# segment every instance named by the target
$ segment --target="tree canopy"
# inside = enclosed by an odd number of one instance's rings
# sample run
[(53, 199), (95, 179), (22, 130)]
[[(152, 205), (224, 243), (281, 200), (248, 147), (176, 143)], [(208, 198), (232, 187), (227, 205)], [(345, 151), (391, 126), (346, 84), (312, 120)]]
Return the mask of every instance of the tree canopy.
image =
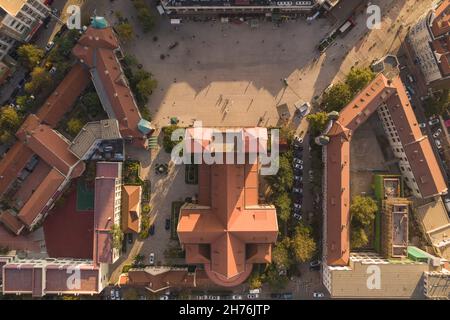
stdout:
[(312, 236), (311, 228), (301, 224), (296, 227), (294, 236), (291, 243), (291, 248), (294, 254), (296, 260), (301, 263), (306, 262), (312, 259), (317, 250), (317, 246), (315, 241)]
[(337, 83), (330, 89), (324, 94), (322, 102), (327, 112), (335, 111), (339, 111), (348, 104), (351, 100), (353, 96), (351, 89), (349, 85), (345, 83)]
[(17, 112), (14, 108), (10, 107), (4, 107), (0, 109), (0, 127), (3, 129), (14, 131), (19, 127), (21, 119)]
[(375, 73), (374, 73), (368, 68), (352, 68), (352, 69), (349, 73), (346, 78), (346, 82), (348, 85), (350, 89), (353, 94), (354, 95), (368, 85), (375, 77)]
[(425, 109), (426, 116), (428, 117), (432, 115), (444, 115), (449, 112), (450, 106), (450, 89), (446, 89), (436, 93), (435, 92), (433, 97), (429, 98), (424, 101)]
[(155, 25), (155, 18), (151, 12), (149, 7), (145, 2), (144, 0), (132, 0), (133, 4), (135, 7), (137, 11), (138, 15), (138, 19), (141, 25), (144, 32), (145, 33), (147, 33), (153, 29)]
[(350, 208), (352, 222), (356, 222), (362, 226), (368, 226), (374, 221), (376, 212), (378, 211), (378, 206), (375, 200), (369, 197), (365, 196), (355, 196), (352, 201)]
[(68, 133), (74, 137), (78, 134), (83, 127), (83, 124), (81, 120), (77, 118), (71, 118), (67, 123), (67, 129)]
[(290, 255), (290, 252), (291, 240), (287, 237), (277, 243), (274, 248), (272, 252), (272, 260), (275, 265), (279, 268), (285, 268), (285, 269), (289, 268), (292, 262)]
[(278, 216), (281, 220), (285, 222), (288, 221), (291, 214), (291, 210), (292, 202), (290, 197), (288, 193), (286, 192), (279, 192), (281, 193), (277, 193), (274, 203), (277, 209)]
[(31, 70), (38, 65), (41, 60), (44, 56), (44, 51), (36, 46), (32, 44), (25, 44), (20, 46), (17, 50), (19, 61), (23, 65), (30, 70)]
[(43, 89), (50, 86), (52, 82), (52, 79), (49, 73), (45, 68), (39, 67), (35, 67), (31, 73), (31, 81), (25, 84), (25, 91), (28, 93), (32, 94), (36, 94), (40, 93)]
[(328, 114), (325, 112), (316, 112), (318, 113), (310, 114), (307, 117), (308, 122), (309, 120), (310, 127), (313, 134), (314, 135), (316, 135), (322, 132), (325, 128), (327, 124), (328, 120)]
[(115, 26), (115, 29), (117, 33), (120, 40), (124, 42), (126, 42), (130, 41), (134, 39), (134, 31), (132, 25), (129, 23), (124, 23), (121, 23)]

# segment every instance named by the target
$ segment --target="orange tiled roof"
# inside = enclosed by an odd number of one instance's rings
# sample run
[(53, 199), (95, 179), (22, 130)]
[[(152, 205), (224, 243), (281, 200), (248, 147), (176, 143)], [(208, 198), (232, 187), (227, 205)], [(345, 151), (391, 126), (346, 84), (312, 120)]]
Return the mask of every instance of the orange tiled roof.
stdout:
[[(212, 281), (223, 286), (233, 286), (243, 282), (251, 272), (252, 265), (256, 260), (260, 263), (270, 261), (267, 248), (276, 242), (278, 227), (275, 207), (269, 206), (260, 206), (257, 202), (257, 164), (237, 165), (200, 165), (199, 183), (200, 187), (199, 198), (199, 205), (185, 205), (181, 210), (177, 230), (180, 241), (186, 248), (186, 262), (191, 263), (204, 263), (206, 272)], [(247, 256), (246, 251), (250, 247), (265, 245), (264, 254), (258, 253), (258, 249), (254, 250), (252, 256)], [(202, 183), (208, 180), (209, 190), (202, 187)], [(205, 197), (206, 192), (211, 194)]]
[(41, 119), (43, 123), (45, 123), (54, 128), (63, 117), (65, 113), (69, 112), (76, 101), (81, 94), (86, 88), (89, 85), (90, 81), (89, 73), (84, 66), (76, 63), (51, 95), (40, 108), (37, 113), (37, 117)]
[(326, 194), (327, 212), (326, 257), (328, 265), (347, 265), (349, 260), (350, 188), (350, 146), (351, 134), (355, 130), (373, 114), (381, 104), (385, 103), (389, 111), (410, 164), (412, 171), (421, 193), (424, 198), (439, 194), (447, 190), (445, 182), (429, 141), (427, 137), (422, 135), (402, 82), (399, 77), (389, 81), (383, 74), (379, 75), (353, 99), (341, 112), (339, 118), (333, 125), (330, 131), (330, 141), (326, 148), (326, 161), (325, 165), (326, 179)]
[(25, 204), (20, 211), (18, 216), (22, 222), (23, 222), (28, 226), (32, 225), (35, 220), (42, 211), (46, 206), (48, 201), (53, 197), (55, 197), (55, 195), (65, 180), (65, 177), (57, 170), (53, 168), (34, 192), (29, 199)]
[(126, 185), (122, 189), (122, 230), (125, 232), (135, 232), (139, 234), (140, 230), (141, 200), (142, 186)]
[(116, 178), (120, 178), (120, 167), (119, 163), (105, 162), (98, 162), (96, 175), (95, 186), (94, 217), (94, 252), (93, 254), (95, 263), (113, 263), (113, 259), (112, 252), (113, 248), (112, 241), (112, 237), (110, 232), (114, 222), (115, 197), (116, 187)]
[[(19, 235), (22, 230), (24, 227), (24, 225), (11, 210), (7, 210), (1, 213), (0, 214), (0, 222), (4, 224), (10, 231), (17, 235)], [(1, 272), (1, 267), (0, 270)]]
[[(28, 119), (35, 119), (36, 115), (30, 115), (22, 127), (16, 135), (21, 139), (23, 139), (24, 144), (42, 159), (51, 166), (56, 168), (67, 177), (71, 174), (71, 169), (80, 161), (77, 157), (69, 151), (69, 142), (59, 134), (48, 126), (41, 124), (35, 126), (34, 120), (30, 121)], [(81, 173), (77, 169), (74, 176), (73, 174), (72, 177), (76, 177)], [(29, 127), (28, 124), (33, 121), (33, 125)]]
[(92, 294), (98, 293), (100, 284), (99, 281), (100, 277), (99, 273), (99, 269), (95, 268), (91, 265), (77, 265), (80, 277), (79, 287), (68, 287), (69, 279), (73, 273), (69, 268), (73, 268), (75, 265), (68, 263), (63, 265), (59, 264), (34, 264), (30, 262), (20, 262), (12, 261), (3, 267), (4, 276), (3, 283), (3, 290), (7, 293), (29, 293), (36, 297), (41, 297), (45, 294), (69, 293)]
[(432, 23), (432, 31), (434, 36), (437, 37), (441, 36), (449, 32), (450, 32), (450, 0), (444, 0), (435, 11), (435, 18)]
[[(100, 80), (101, 88), (95, 88), (100, 91), (99, 96), (104, 96), (108, 101), (108, 106), (103, 105), (110, 117), (114, 118), (118, 120), (121, 133), (124, 137), (130, 137), (141, 138), (145, 135), (138, 130), (138, 124), (141, 119), (140, 113), (116, 55), (114, 50), (119, 49), (119, 44), (112, 28), (98, 29), (89, 27), (73, 50), (73, 54), (83, 63), (90, 68), (92, 77)], [(110, 107), (113, 115), (107, 111)]]
[(0, 164), (0, 196), (6, 192), (15, 180), (16, 180), (20, 173), (31, 159), (34, 153), (28, 148), (20, 142), (18, 140), (5, 155), (3, 159), (1, 159)]

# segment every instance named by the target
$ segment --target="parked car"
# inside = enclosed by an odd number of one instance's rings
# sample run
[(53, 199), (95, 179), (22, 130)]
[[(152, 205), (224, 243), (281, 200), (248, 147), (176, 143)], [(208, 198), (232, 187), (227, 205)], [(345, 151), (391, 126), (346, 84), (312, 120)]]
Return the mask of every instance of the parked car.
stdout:
[(313, 295), (314, 298), (323, 298), (325, 295), (323, 293), (319, 292), (314, 292)]
[(169, 300), (169, 296), (167, 295), (161, 295), (159, 299), (160, 300)]
[(232, 295), (232, 300), (242, 300), (242, 295)]
[(303, 181), (303, 177), (299, 175), (295, 175), (294, 177), (294, 181), (302, 182)]
[(301, 188), (293, 188), (293, 193), (303, 194), (301, 193), (303, 193), (303, 189)]
[(111, 289), (110, 294), (111, 299), (114, 300), (115, 300), (115, 290), (113, 289)]
[(257, 299), (259, 296), (259, 294), (248, 294), (247, 297), (249, 299)]
[(150, 235), (154, 235), (155, 233), (155, 224), (152, 224), (149, 229), (149, 233)]
[(314, 260), (316, 261), (311, 261), (309, 266), (310, 268), (310, 270), (320, 270), (321, 265), (321, 261), (319, 260)]
[(128, 233), (127, 236), (127, 240), (129, 244), (132, 244), (133, 240), (133, 234), (132, 233)]
[(154, 265), (155, 261), (155, 255), (154, 253), (150, 253), (149, 258), (149, 263), (150, 265)]
[(302, 103), (302, 102), (300, 103), (296, 103), (295, 106), (296, 110), (295, 113), (300, 116), (303, 117), (307, 116), (310, 112), (311, 108), (311, 105), (307, 102)]
[(297, 203), (294, 203), (294, 208), (299, 209), (303, 208), (302, 207), (302, 205)]
[(435, 118), (429, 121), (429, 125), (432, 126), (436, 125), (441, 121), (437, 118)]
[(442, 144), (441, 144), (440, 140), (436, 139), (434, 140), (436, 145), (437, 149), (441, 149), (442, 148)]
[(300, 221), (302, 219), (302, 215), (298, 213), (294, 213), (293, 217), (297, 220)]
[(294, 164), (303, 164), (303, 160), (299, 158), (294, 158)]
[(294, 169), (303, 170), (303, 165), (299, 164), (294, 164)]
[(408, 80), (412, 83), (416, 82), (415, 81), (414, 77), (410, 74), (407, 75)]
[(179, 43), (177, 42), (175, 42), (169, 45), (169, 50), (173, 49), (178, 46)]
[(115, 292), (115, 299), (117, 300), (121, 300), (120, 293), (120, 291), (118, 290), (113, 291)]
[(438, 129), (433, 133), (433, 137), (436, 138), (442, 133), (442, 129), (440, 128)]
[(211, 295), (207, 298), (210, 300), (220, 300), (220, 296), (215, 296)]
[(170, 219), (166, 219), (165, 222), (165, 229), (168, 230), (170, 229), (170, 225), (171, 223)]
[(419, 128), (426, 128), (426, 123), (419, 123)]
[(56, 44), (52, 41), (48, 42), (45, 48), (46, 52), (49, 52), (55, 45)]

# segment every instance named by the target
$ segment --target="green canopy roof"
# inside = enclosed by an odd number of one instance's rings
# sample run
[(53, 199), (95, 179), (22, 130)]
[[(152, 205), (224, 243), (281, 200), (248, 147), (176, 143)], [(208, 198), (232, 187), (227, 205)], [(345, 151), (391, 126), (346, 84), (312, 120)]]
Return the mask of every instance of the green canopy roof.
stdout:
[(138, 124), (138, 128), (141, 133), (145, 134), (149, 134), (153, 129), (150, 122), (144, 119), (141, 119)]
[(91, 21), (91, 26), (96, 29), (104, 29), (108, 27), (109, 27), (109, 25), (107, 21), (104, 17), (100, 17), (96, 16), (97, 17), (93, 17)]

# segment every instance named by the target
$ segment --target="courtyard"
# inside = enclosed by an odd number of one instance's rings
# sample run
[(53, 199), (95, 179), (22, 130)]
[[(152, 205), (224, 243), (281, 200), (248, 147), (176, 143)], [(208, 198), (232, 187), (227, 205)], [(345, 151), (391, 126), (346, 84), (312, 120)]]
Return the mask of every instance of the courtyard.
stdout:
[[(368, 30), (365, 23), (366, 15), (359, 13), (355, 18), (356, 26), (344, 37), (338, 39), (324, 54), (320, 55), (316, 48), (321, 39), (336, 27), (329, 19), (321, 18), (309, 23), (302, 19), (287, 22), (277, 26), (270, 22), (261, 20), (255, 29), (246, 23), (196, 22), (185, 21), (180, 25), (170, 25), (168, 17), (158, 15), (155, 29), (147, 34), (142, 33), (130, 2), (96, 1), (97, 14), (105, 16), (113, 25), (116, 21), (115, 11), (130, 12), (129, 20), (135, 30), (135, 39), (123, 45), (124, 54), (135, 56), (144, 69), (152, 73), (159, 84), (150, 97), (147, 106), (158, 135), (162, 127), (169, 125), (172, 117), (177, 117), (181, 127), (191, 126), (196, 120), (202, 121), (204, 126), (228, 127), (259, 126), (267, 127), (280, 125), (280, 118), (277, 107), (287, 105), (291, 115), (295, 114), (294, 104), (300, 101), (309, 102), (313, 105), (324, 89), (334, 82), (342, 79), (352, 66), (363, 67), (390, 52), (395, 53), (400, 45), (403, 34), (396, 33), (402, 23), (406, 25), (415, 21), (423, 8), (429, 6), (431, 1), (422, 1), (419, 6), (413, 1), (405, 1), (390, 7), (390, 0), (373, 1), (382, 7), (384, 18), (381, 30)], [(150, 253), (155, 253), (155, 264), (166, 264), (165, 252), (167, 248), (177, 245), (177, 240), (171, 240), (171, 230), (165, 230), (165, 219), (172, 219), (172, 203), (194, 196), (198, 189), (197, 185), (185, 184), (185, 166), (174, 166), (170, 161), (170, 156), (162, 148), (150, 151), (128, 151), (128, 156), (141, 162), (141, 179), (150, 181), (152, 194), (150, 202), (152, 219), (155, 225), (155, 233), (144, 240), (135, 241), (115, 266), (111, 282), (115, 281), (124, 264), (131, 263), (136, 253), (144, 254), (146, 263)], [(368, 124), (367, 129), (361, 128), (361, 138), (354, 137), (359, 152), (353, 152), (352, 164), (368, 154), (375, 153), (371, 164), (362, 168), (355, 167), (358, 173), (351, 187), (357, 193), (371, 191), (372, 173), (366, 169), (383, 170), (390, 169)], [(307, 120), (295, 121), (292, 117), (290, 123), (297, 134), (308, 132)], [(168, 175), (155, 174), (156, 164), (168, 164)]]

